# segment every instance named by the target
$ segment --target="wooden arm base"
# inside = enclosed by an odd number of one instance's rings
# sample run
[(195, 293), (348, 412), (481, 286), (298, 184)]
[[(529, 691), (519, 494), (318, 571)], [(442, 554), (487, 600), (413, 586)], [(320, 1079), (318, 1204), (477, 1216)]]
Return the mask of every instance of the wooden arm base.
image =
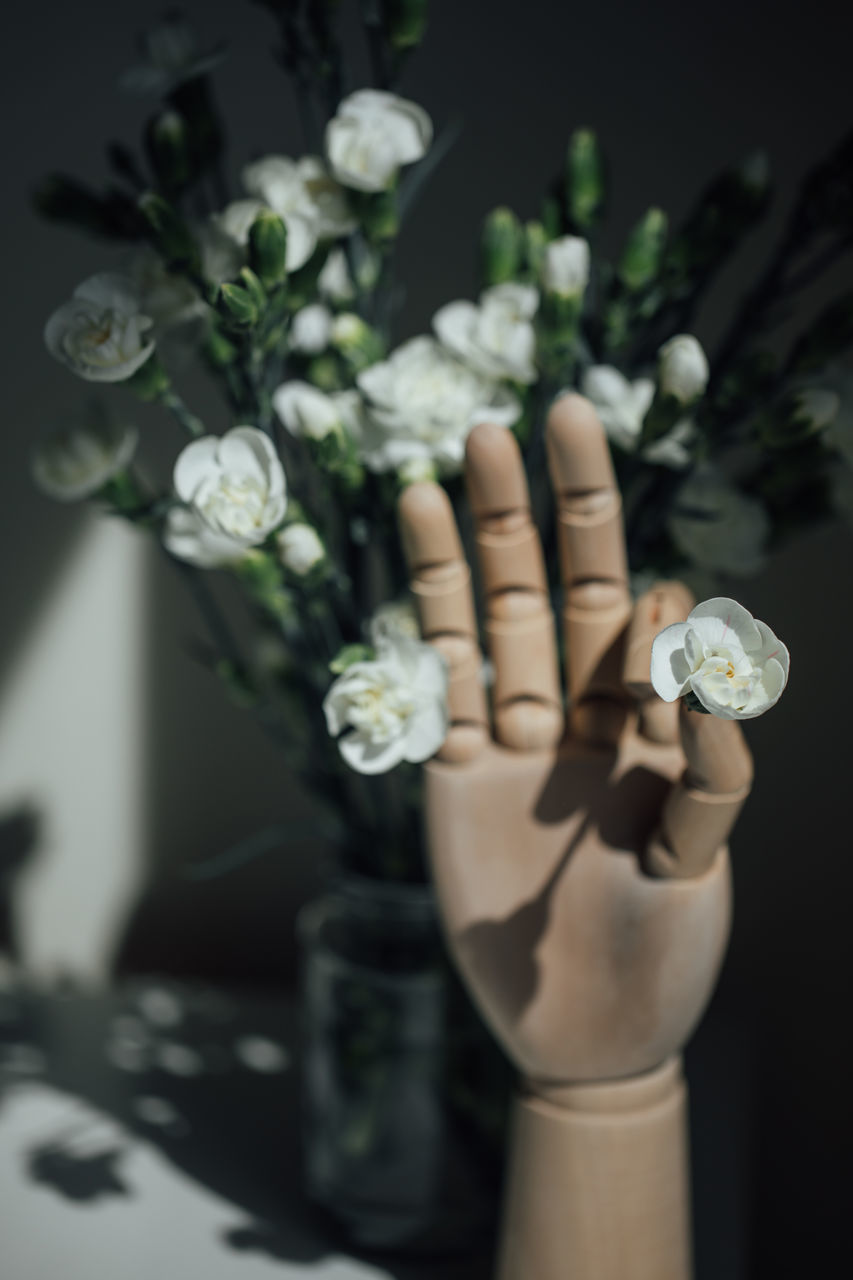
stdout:
[(691, 1275), (686, 1095), (679, 1059), (673, 1058), (649, 1074), (622, 1081), (552, 1087), (539, 1085), (516, 1099), (497, 1280), (688, 1280)]

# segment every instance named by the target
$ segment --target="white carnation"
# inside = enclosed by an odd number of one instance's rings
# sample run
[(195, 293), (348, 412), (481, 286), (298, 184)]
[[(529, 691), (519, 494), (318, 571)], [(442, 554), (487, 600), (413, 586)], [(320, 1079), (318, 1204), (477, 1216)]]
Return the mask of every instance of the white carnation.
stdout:
[(242, 172), (243, 185), (249, 194), (260, 199), (286, 222), (294, 215), (304, 219), (312, 228), (317, 239), (338, 238), (349, 234), (354, 230), (356, 223), (348, 206), (346, 192), (332, 177), (321, 158), (308, 155), (296, 161), (282, 155), (269, 155), (247, 165)]
[(439, 749), (447, 733), (447, 669), (443, 659), (432, 646), (398, 635), (383, 645), (375, 660), (353, 663), (331, 686), (322, 705), (329, 733), (338, 738), (338, 746), (344, 759), (354, 770), (366, 774), (386, 772), (403, 761), (418, 763), (426, 760)]
[(113, 477), (129, 465), (136, 449), (138, 434), (133, 426), (105, 421), (96, 421), (85, 425), (62, 430), (53, 434), (35, 452), (32, 465), (34, 482), (41, 491), (55, 500), (68, 502), (81, 500), (93, 496)]
[(369, 628), (370, 641), (375, 648), (381, 651), (386, 644), (394, 644), (399, 638), (413, 640), (421, 640), (421, 633), (416, 610), (410, 599), (387, 601), (376, 609), (370, 621)]
[(467, 437), (474, 425), (486, 421), (509, 427), (521, 414), (520, 402), (510, 391), (457, 361), (434, 339), (422, 335), (403, 344), (385, 361), (379, 362), (360, 372), (356, 380), (366, 403), (359, 448), (363, 460), (370, 469), (380, 472), (396, 469), (416, 459), (433, 460), (442, 472), (449, 473), (461, 469)]
[(723, 719), (750, 719), (762, 714), (777, 702), (787, 682), (789, 667), (789, 652), (765, 623), (756, 619), (736, 601), (726, 598), (715, 598), (703, 602), (691, 611), (686, 622), (671, 625), (657, 635), (652, 645), (651, 678), (654, 689), (663, 700), (671, 702), (691, 691), (706, 710)]
[(322, 297), (332, 302), (343, 303), (351, 301), (355, 295), (353, 283), (350, 277), (346, 256), (342, 249), (336, 248), (330, 252), (318, 277), (317, 284), (318, 291)]
[(532, 321), (538, 306), (538, 292), (533, 286), (510, 282), (492, 287), (482, 294), (478, 305), (462, 300), (449, 303), (440, 309), (433, 318), (433, 326), (439, 340), (451, 353), (477, 371), (491, 378), (506, 378), (527, 384), (534, 382), (537, 376), (534, 362), (536, 341)]
[(340, 103), (336, 114), (327, 126), (325, 139), (327, 156), (333, 174), (344, 186), (367, 192), (378, 192), (388, 189), (393, 183), (401, 166), (417, 161), (427, 152), (432, 140), (432, 126), (429, 116), (420, 106), (386, 91), (363, 89), (352, 94)]
[(44, 331), (45, 342), (51, 354), (79, 376), (90, 381), (116, 382), (128, 379), (144, 364), (154, 350), (154, 343), (145, 336), (152, 327), (152, 319), (141, 312), (138, 292), (126, 277), (111, 273), (102, 273), (89, 278), (75, 290), (71, 301), (64, 304), (49, 318)]
[(330, 434), (350, 428), (358, 412), (358, 393), (353, 391), (338, 392), (330, 394), (321, 391), (310, 383), (298, 380), (292, 380), (279, 386), (273, 394), (273, 406), (283, 424), (291, 434), (319, 440)]
[(271, 442), (263, 432), (251, 426), (238, 426), (221, 437), (209, 436), (191, 442), (180, 454), (174, 470), (174, 485), (178, 496), (187, 506), (193, 519), (177, 517), (170, 520), (165, 539), (168, 549), (181, 558), (199, 564), (225, 563), (238, 559), (247, 548), (261, 544), (282, 520), (286, 507), (286, 483), (283, 469)]

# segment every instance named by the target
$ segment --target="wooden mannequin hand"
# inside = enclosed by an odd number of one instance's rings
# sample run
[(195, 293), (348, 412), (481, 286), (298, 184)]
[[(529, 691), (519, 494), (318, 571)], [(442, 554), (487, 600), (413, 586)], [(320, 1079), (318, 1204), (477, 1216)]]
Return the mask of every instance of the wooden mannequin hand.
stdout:
[(680, 584), (659, 584), (632, 606), (628, 590), (620, 503), (604, 434), (591, 405), (575, 394), (557, 400), (546, 425), (549, 463), (559, 520), (570, 718), (565, 724), (551, 611), (538, 535), (532, 525), (524, 470), (514, 438), (507, 430), (484, 424), (469, 436), (466, 473), (476, 532), (490, 654), (495, 670), (493, 697), (494, 741), (489, 730), (470, 580), (448, 498), (439, 485), (413, 484), (401, 498), (401, 526), (424, 635), (444, 653), (450, 668), (450, 729), (439, 758), (427, 766), (427, 820), (434, 875), (449, 945), (471, 993), (532, 1090), (558, 1100), (563, 1085), (638, 1076), (677, 1053), (704, 1009), (718, 972), (729, 927), (729, 876), (725, 841), (751, 783), (751, 761), (737, 724), (661, 703), (649, 685), (650, 641), (663, 627), (686, 617), (691, 598)]

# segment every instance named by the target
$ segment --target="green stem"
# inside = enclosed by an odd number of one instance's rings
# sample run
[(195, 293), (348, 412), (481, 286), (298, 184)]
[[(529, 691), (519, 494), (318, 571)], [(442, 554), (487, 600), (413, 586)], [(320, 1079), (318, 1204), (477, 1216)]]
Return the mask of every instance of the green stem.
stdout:
[(173, 414), (183, 430), (192, 438), (197, 438), (203, 435), (205, 430), (202, 421), (192, 413), (177, 392), (170, 388), (159, 395), (159, 403)]

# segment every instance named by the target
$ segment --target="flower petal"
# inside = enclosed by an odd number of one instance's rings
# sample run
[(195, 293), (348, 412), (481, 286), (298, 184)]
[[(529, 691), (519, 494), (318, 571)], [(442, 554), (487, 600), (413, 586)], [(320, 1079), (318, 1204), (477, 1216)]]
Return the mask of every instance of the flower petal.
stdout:
[(178, 495), (184, 502), (191, 503), (199, 486), (210, 474), (212, 468), (218, 468), (218, 452), (220, 441), (218, 437), (211, 435), (193, 441), (183, 449), (176, 462), (173, 474), (173, 484)]
[(404, 758), (405, 745), (403, 737), (399, 736), (383, 743), (374, 743), (358, 730), (345, 734), (337, 740), (341, 755), (349, 766), (359, 773), (370, 775), (387, 772), (401, 762)]
[(685, 691), (691, 674), (684, 650), (687, 637), (690, 627), (687, 622), (671, 624), (656, 636), (652, 645), (650, 671), (651, 682), (658, 696), (667, 702), (673, 702)]
[(692, 624), (706, 644), (731, 644), (734, 636), (746, 653), (761, 648), (762, 639), (752, 614), (732, 598), (716, 597), (703, 602), (695, 607), (688, 616), (688, 621)]

